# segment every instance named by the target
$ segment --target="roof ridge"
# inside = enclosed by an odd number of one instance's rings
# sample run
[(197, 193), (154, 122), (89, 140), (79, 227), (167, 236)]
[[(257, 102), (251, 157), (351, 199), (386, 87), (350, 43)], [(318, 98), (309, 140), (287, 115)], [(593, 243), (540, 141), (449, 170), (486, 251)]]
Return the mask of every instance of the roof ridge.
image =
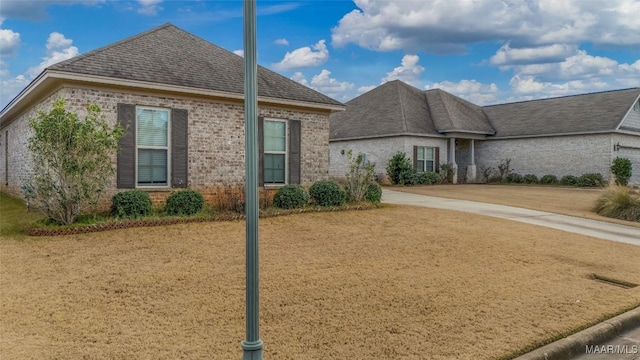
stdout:
[(404, 131), (407, 132), (408, 130), (406, 114), (404, 106), (404, 103), (402, 93), (401, 94), (402, 89), (400, 86), (400, 80), (394, 80), (399, 82), (395, 84), (398, 91), (398, 95), (400, 104), (400, 108), (402, 116)]
[(636, 90), (640, 90), (640, 87), (630, 87), (630, 88), (606, 90), (579, 94), (565, 95), (553, 97), (542, 98), (527, 100), (515, 101), (481, 106), (482, 109), (489, 107), (499, 106), (512, 104), (525, 103), (558, 99), (591, 95), (595, 95), (616, 92), (621, 91)]
[(59, 68), (66, 65), (75, 63), (76, 62), (98, 54), (104, 51), (114, 47), (121, 44), (129, 42), (163, 29), (169, 27), (178, 28), (169, 22), (161, 25), (143, 32), (141, 33), (135, 34), (124, 39), (106, 45), (88, 52), (49, 66), (44, 70)]

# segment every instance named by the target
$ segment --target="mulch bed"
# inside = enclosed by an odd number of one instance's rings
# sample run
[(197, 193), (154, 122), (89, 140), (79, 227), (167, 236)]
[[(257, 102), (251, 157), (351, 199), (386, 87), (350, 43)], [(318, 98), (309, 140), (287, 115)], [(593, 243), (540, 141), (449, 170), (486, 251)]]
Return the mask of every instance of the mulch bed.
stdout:
[[(77, 225), (69, 228), (55, 227), (33, 227), (25, 230), (26, 234), (30, 236), (56, 236), (80, 234), (138, 227), (150, 227), (190, 223), (214, 222), (244, 220), (245, 214), (230, 212), (218, 213), (215, 217), (174, 218), (158, 219), (116, 220), (110, 222), (86, 225)], [(296, 209), (276, 209), (260, 210), (259, 217), (266, 218), (296, 214), (320, 212), (350, 211), (355, 210), (368, 210), (377, 208), (379, 206), (369, 203), (342, 206), (340, 207), (308, 207)]]

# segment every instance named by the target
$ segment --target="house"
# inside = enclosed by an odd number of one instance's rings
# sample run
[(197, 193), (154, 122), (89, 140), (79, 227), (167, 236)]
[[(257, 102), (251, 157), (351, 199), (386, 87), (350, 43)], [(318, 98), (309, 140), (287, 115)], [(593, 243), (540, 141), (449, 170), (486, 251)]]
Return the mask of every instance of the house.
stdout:
[[(30, 157), (27, 146), (30, 130), (27, 122), (40, 110), (49, 111), (57, 98), (66, 98), (66, 107), (82, 116), (88, 103), (96, 103), (101, 107), (111, 125), (119, 123), (129, 129), (121, 141), (118, 155), (113, 160), (117, 172), (108, 188), (110, 195), (122, 190), (135, 188), (149, 191), (156, 202), (164, 199), (172, 189), (188, 187), (212, 195), (224, 184), (244, 184), (244, 59), (168, 23), (145, 32), (56, 64), (46, 69), (0, 112), (0, 190), (19, 196), (21, 185), (30, 178)], [(260, 155), (260, 184), (269, 187), (277, 187), (287, 183), (307, 185), (328, 177), (329, 116), (332, 112), (344, 110), (343, 104), (265, 68), (257, 67)]]
[(640, 88), (628, 89), (480, 107), (439, 89), (423, 91), (397, 80), (384, 84), (346, 103), (346, 110), (331, 115), (330, 155), (330, 176), (343, 177), (348, 168), (345, 153), (349, 150), (365, 154), (366, 160), (376, 163), (376, 172), (383, 173), (390, 158), (397, 152), (406, 153), (418, 171), (437, 171), (440, 164), (448, 163), (456, 166), (456, 182), (479, 182), (482, 170), (491, 167), (495, 168), (504, 160), (511, 159), (511, 169), (520, 174), (555, 175), (559, 178), (565, 175), (581, 175), (585, 173), (602, 173), (606, 178), (610, 176), (610, 165), (617, 156), (632, 160), (633, 172), (631, 183), (640, 184)]

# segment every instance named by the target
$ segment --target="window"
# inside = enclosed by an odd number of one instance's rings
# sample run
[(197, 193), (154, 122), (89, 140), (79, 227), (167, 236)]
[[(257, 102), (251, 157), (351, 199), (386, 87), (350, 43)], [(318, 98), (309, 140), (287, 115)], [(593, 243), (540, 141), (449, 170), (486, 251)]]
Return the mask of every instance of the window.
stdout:
[(117, 103), (117, 122), (125, 129), (125, 133), (119, 142), (119, 149), (117, 157), (117, 189), (150, 188), (188, 188), (188, 111), (184, 109), (173, 108), (167, 109), (142, 106), (137, 106), (133, 104)]
[(169, 162), (170, 156), (169, 152), (170, 146), (169, 142), (170, 136), (169, 132), (170, 124), (170, 119), (169, 110), (137, 107), (136, 110), (136, 132), (137, 162), (136, 177), (138, 186), (145, 186), (164, 187), (169, 185)]
[(416, 170), (420, 172), (431, 172), (436, 170), (435, 161), (435, 155), (436, 151), (431, 147), (417, 147), (416, 156)]
[(286, 183), (287, 145), (287, 122), (279, 120), (264, 120), (264, 184), (282, 184)]

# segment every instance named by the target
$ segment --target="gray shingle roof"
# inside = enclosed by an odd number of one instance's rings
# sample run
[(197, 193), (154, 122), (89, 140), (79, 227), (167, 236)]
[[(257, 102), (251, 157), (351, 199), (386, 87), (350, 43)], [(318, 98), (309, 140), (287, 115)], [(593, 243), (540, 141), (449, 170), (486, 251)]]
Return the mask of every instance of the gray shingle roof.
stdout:
[(618, 125), (640, 94), (640, 88), (628, 89), (546, 99), (489, 106), (482, 107), (497, 131), (496, 137), (541, 135), (615, 130)]
[(481, 107), (471, 103), (465, 100), (439, 89), (434, 89), (426, 91), (426, 97), (433, 121), (436, 128), (440, 132), (468, 132), (492, 135), (495, 131), (490, 124)]
[[(244, 93), (244, 63), (243, 58), (168, 23), (145, 32), (56, 64), (48, 68), (57, 71), (181, 86), (240, 94)], [(258, 66), (258, 96), (338, 106), (342, 106), (340, 102), (265, 68)]]
[(357, 137), (371, 137), (404, 134), (408, 133), (423, 134), (438, 134), (431, 120), (424, 92), (400, 81), (391, 81), (379, 86), (374, 89), (347, 102), (345, 111), (331, 114), (330, 122), (330, 139), (337, 139)]
[(425, 92), (397, 80), (382, 85), (346, 103), (347, 107), (345, 111), (331, 115), (331, 140), (401, 135), (406, 134), (436, 135), (451, 132), (476, 133), (490, 135), (489, 138), (549, 135), (606, 131), (614, 131), (618, 125), (640, 94), (640, 88), (611, 91), (480, 107), (439, 89), (429, 90)]
[(481, 108), (462, 99), (441, 90), (422, 91), (399, 80), (395, 80), (384, 84), (346, 103), (347, 107), (345, 111), (331, 115), (331, 139), (338, 139), (407, 134), (434, 135), (441, 135), (443, 131), (449, 132), (454, 131), (493, 134), (494, 130), (488, 122)]

